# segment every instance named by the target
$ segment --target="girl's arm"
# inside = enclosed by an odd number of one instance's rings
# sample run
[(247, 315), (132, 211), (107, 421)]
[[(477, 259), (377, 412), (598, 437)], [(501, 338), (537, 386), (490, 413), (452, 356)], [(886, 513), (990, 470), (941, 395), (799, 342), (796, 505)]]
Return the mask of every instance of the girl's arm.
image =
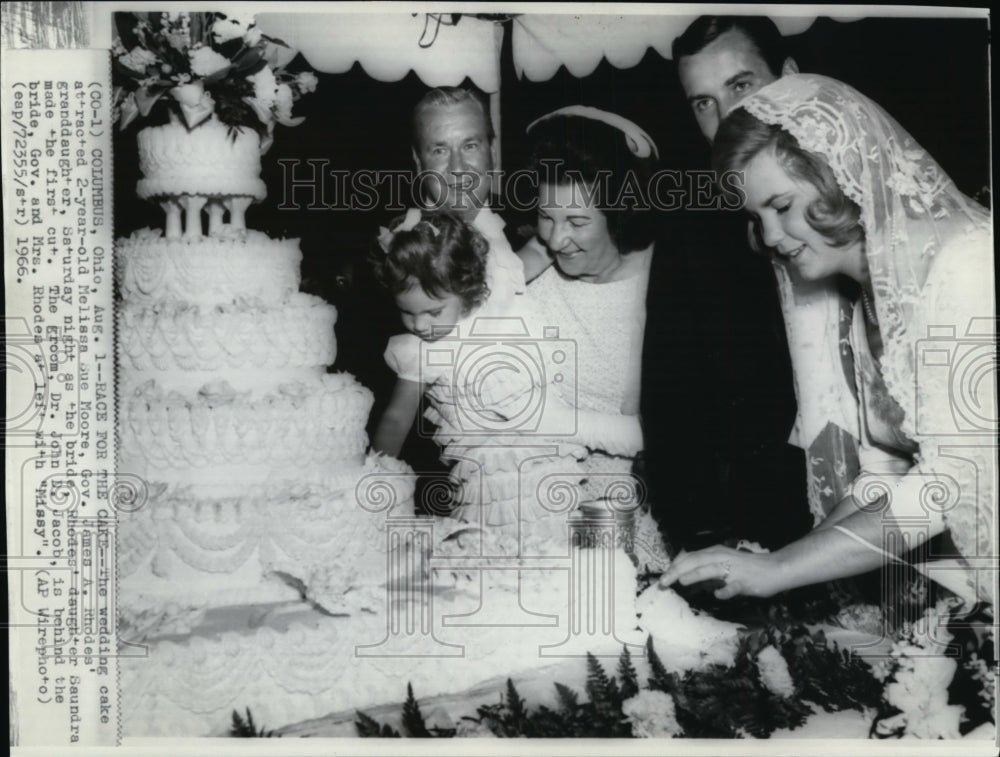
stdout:
[(415, 420), (425, 387), (422, 383), (399, 378), (396, 383), (391, 399), (377, 426), (372, 443), (372, 449), (392, 457), (398, 456)]

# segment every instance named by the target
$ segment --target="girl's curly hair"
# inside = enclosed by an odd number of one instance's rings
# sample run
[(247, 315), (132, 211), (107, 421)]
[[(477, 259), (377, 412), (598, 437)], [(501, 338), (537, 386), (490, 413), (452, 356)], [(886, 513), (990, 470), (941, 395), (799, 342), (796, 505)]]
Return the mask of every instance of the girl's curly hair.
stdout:
[(397, 295), (408, 290), (416, 283), (431, 297), (439, 298), (448, 294), (458, 296), (467, 312), (481, 305), (489, 294), (486, 278), (486, 264), (489, 252), (489, 243), (476, 229), (454, 216), (446, 213), (424, 214), (412, 229), (395, 231), (386, 251), (377, 245), (372, 252), (371, 259), (376, 278), (391, 294)]

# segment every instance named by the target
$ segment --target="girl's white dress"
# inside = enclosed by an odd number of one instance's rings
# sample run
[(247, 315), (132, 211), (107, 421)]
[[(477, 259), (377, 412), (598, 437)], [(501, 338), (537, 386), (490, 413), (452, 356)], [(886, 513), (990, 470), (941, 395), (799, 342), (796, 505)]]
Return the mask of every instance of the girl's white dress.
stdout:
[[(388, 365), (402, 378), (426, 385), (423, 427), (442, 448), (442, 460), (452, 463), (455, 508), (451, 516), (486, 529), (508, 529), (512, 535), (529, 531), (540, 541), (567, 539), (566, 519), (579, 502), (586, 473), (579, 460), (588, 453), (568, 425), (573, 413), (550, 389), (563, 375), (558, 340), (547, 338), (538, 313), (526, 296), (522, 262), (513, 252), (492, 247), (487, 266), (488, 298), (477, 310), (461, 320), (447, 337), (429, 343), (410, 333), (392, 336), (384, 355)], [(513, 553), (522, 538), (507, 540)]]

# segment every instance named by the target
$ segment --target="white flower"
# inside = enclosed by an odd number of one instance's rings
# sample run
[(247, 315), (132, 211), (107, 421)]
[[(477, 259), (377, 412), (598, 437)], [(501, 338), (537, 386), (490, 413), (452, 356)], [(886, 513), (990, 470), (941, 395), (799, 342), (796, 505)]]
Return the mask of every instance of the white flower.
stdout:
[(249, 16), (249, 22), (244, 18), (235, 15), (222, 19), (216, 20), (211, 27), (211, 31), (214, 41), (218, 44), (224, 43), (244, 36), (248, 29), (253, 23), (253, 17)]
[(266, 66), (256, 73), (247, 77), (247, 80), (253, 84), (254, 88), (254, 98), (264, 107), (269, 108), (276, 103), (277, 95), (277, 90), (278, 84), (273, 72), (269, 67)]
[[(895, 694), (891, 697), (896, 700), (895, 705), (900, 709), (905, 720), (907, 734), (924, 739), (956, 739), (960, 737), (959, 725), (965, 708), (960, 705), (947, 705), (947, 693), (942, 690), (941, 695), (921, 698), (918, 696), (902, 698)], [(891, 684), (886, 689), (888, 699), (890, 689), (895, 685)]]
[(255, 13), (241, 12), (243, 13), (233, 13), (231, 12), (226, 14), (226, 20), (241, 27), (244, 30), (248, 29), (255, 24)]
[(207, 46), (202, 46), (189, 51), (188, 55), (190, 62), (191, 71), (198, 76), (209, 76), (229, 66), (231, 62), (229, 59)]
[(893, 720), (893, 727), (904, 725), (906, 734), (920, 738), (959, 738), (959, 724), (965, 708), (960, 705), (948, 705), (948, 687), (957, 669), (957, 662), (945, 654), (951, 634), (943, 627), (948, 608), (943, 604), (926, 612), (923, 618), (907, 629), (902, 640), (892, 644), (892, 678), (885, 688), (883, 696), (886, 702), (901, 711)]
[(255, 24), (248, 29), (244, 35), (244, 40), (245, 44), (252, 47), (258, 45), (261, 41), (263, 35), (260, 29)]
[(295, 78), (295, 82), (299, 89), (303, 93), (310, 93), (315, 91), (318, 85), (318, 79), (315, 74), (310, 71), (305, 71), (297, 74)]
[(169, 32), (165, 35), (170, 46), (177, 50), (182, 51), (189, 47), (191, 43), (189, 28), (180, 28)]
[(758, 653), (757, 663), (760, 676), (763, 683), (768, 690), (777, 695), (784, 697), (791, 697), (795, 691), (794, 683), (790, 674), (787, 663), (779, 650), (772, 645), (768, 645)]
[(683, 731), (676, 719), (674, 699), (666, 692), (652, 690), (644, 690), (622, 703), (622, 710), (631, 724), (633, 735), (642, 738), (652, 738), (673, 737), (681, 735)]
[(119, 60), (125, 67), (137, 72), (144, 72), (147, 66), (157, 63), (159, 60), (155, 54), (141, 47), (136, 46), (128, 53), (120, 57)]
[(291, 118), (291, 114), (294, 101), (292, 89), (288, 84), (279, 84), (276, 90), (276, 96), (275, 111), (276, 115), (279, 120), (287, 119)]
[(979, 695), (984, 701), (988, 709), (992, 712), (995, 707), (995, 682), (996, 676), (994, 670), (986, 660), (980, 658), (974, 653), (969, 661), (964, 665), (970, 672), (971, 678), (979, 682), (981, 687)]
[(462, 718), (456, 726), (456, 736), (462, 738), (496, 738), (496, 735), (491, 731), (487, 725), (479, 721)]

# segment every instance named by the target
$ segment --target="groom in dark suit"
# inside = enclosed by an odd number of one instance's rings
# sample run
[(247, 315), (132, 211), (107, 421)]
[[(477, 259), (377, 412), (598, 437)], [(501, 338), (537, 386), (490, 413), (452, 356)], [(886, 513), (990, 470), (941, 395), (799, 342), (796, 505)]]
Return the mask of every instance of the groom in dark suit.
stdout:
[[(807, 531), (811, 525), (806, 495), (804, 453), (787, 443), (796, 412), (790, 362), (773, 273), (767, 259), (750, 252), (744, 213), (721, 209), (684, 212), (680, 231), (659, 248), (651, 273), (643, 367), (642, 415), (647, 446), (641, 466), (653, 512), (672, 547), (691, 549), (726, 540), (749, 539), (770, 547), (778, 547)], [(711, 142), (722, 119), (741, 99), (783, 75), (797, 70), (775, 25), (767, 18), (702, 16), (673, 42), (673, 55), (682, 87), (702, 134)]]

